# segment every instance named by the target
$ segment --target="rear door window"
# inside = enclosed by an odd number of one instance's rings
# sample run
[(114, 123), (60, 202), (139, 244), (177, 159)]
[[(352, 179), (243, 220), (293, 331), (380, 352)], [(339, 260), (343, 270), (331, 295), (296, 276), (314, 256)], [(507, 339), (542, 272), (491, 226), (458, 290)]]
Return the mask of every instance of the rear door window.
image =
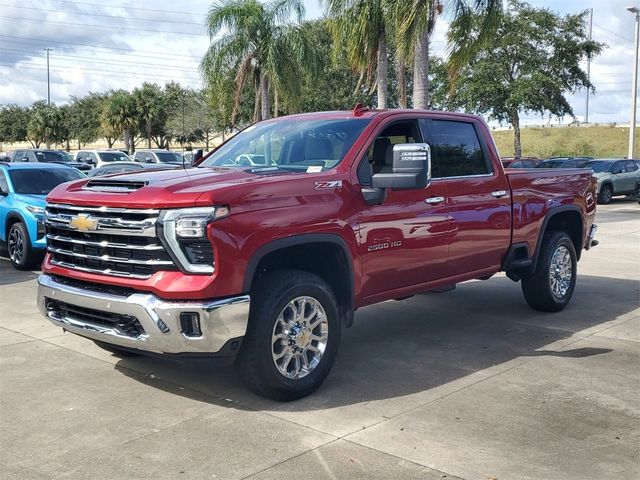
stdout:
[(432, 178), (442, 178), (486, 175), (491, 173), (491, 169), (485, 155), (474, 125), (468, 122), (441, 120), (427, 120), (427, 127), (432, 157)]

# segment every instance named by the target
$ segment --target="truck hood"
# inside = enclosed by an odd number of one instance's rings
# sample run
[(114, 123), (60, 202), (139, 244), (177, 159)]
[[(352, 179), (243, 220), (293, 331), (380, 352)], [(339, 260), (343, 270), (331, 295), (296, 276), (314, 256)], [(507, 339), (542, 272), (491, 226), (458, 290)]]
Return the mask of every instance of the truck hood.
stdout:
[[(276, 171), (253, 173), (249, 169), (213, 168), (193, 168), (186, 169), (144, 171), (104, 177), (94, 177), (60, 185), (47, 196), (47, 202), (92, 206), (105, 206), (139, 208), (174, 208), (198, 206), (208, 206), (218, 204), (246, 203), (249, 196), (252, 201), (260, 194), (263, 200), (265, 195), (273, 196), (276, 191), (281, 194), (291, 190), (290, 182), (298, 181), (307, 174)], [(284, 189), (278, 187), (283, 183), (287, 184)]]

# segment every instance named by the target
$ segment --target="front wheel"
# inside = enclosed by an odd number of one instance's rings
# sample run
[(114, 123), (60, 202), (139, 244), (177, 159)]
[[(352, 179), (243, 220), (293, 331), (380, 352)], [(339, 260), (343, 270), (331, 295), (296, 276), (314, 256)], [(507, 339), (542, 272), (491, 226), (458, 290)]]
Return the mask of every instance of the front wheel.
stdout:
[(37, 264), (38, 256), (32, 247), (27, 229), (24, 223), (20, 222), (16, 222), (9, 228), (7, 246), (9, 257), (13, 266), (19, 270), (28, 270), (32, 268)]
[(598, 203), (601, 204), (606, 205), (610, 203), (613, 197), (613, 188), (610, 184), (606, 184), (601, 187), (600, 193), (598, 196)]
[(279, 401), (291, 401), (308, 395), (319, 388), (330, 372), (336, 356), (341, 335), (341, 323), (338, 306), (331, 288), (319, 277), (308, 272), (288, 270), (270, 273), (261, 279), (252, 291), (251, 311), (248, 328), (236, 364), (240, 376), (249, 389), (262, 396)]
[(574, 245), (570, 237), (564, 232), (553, 231), (545, 234), (533, 276), (522, 279), (522, 291), (528, 304), (536, 310), (551, 312), (556, 312), (564, 309), (571, 299), (576, 284), (577, 272), (577, 259)]

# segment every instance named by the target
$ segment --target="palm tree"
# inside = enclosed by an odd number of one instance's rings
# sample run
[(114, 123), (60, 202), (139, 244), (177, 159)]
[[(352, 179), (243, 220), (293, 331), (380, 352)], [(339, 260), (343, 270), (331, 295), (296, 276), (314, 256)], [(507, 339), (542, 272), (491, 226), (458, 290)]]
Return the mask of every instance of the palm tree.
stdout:
[(105, 101), (102, 113), (102, 123), (107, 131), (115, 132), (119, 132), (122, 136), (125, 146), (129, 153), (133, 153), (134, 146), (133, 141), (137, 123), (137, 110), (135, 101), (132, 95), (123, 90), (111, 91), (110, 94)]
[[(413, 56), (413, 108), (426, 109), (429, 105), (429, 83), (428, 74), (430, 37), (434, 29), (438, 16), (443, 13), (452, 18), (451, 27), (448, 36), (450, 54), (449, 59), (449, 71), (454, 80), (460, 70), (478, 48), (487, 41), (496, 30), (502, 10), (502, 0), (397, 0), (394, 4), (392, 17), (396, 20), (398, 48), (406, 54)], [(482, 27), (478, 36), (468, 35), (470, 21), (479, 17), (483, 18)]]
[(386, 110), (388, 102), (388, 31), (391, 24), (390, 7), (394, 2), (390, 0), (326, 0), (326, 9), (329, 16), (333, 19), (332, 30), (335, 45), (339, 48), (344, 48), (347, 60), (351, 67), (369, 82), (372, 80), (375, 66), (375, 84), (377, 88), (378, 108)]
[(156, 85), (145, 82), (140, 88), (134, 89), (133, 96), (139, 117), (143, 124), (147, 141), (148, 148), (151, 149), (152, 129), (152, 124), (158, 120), (163, 111), (163, 91)]
[[(318, 63), (315, 49), (305, 34), (305, 30), (300, 24), (304, 14), (304, 6), (302, 0), (275, 0), (267, 4), (254, 0), (233, 0), (229, 2), (215, 2), (210, 9), (205, 22), (212, 42), (201, 63), (200, 67), (209, 89), (220, 94), (232, 90), (235, 97), (231, 123), (235, 123), (235, 118), (243, 89), (250, 84), (255, 91), (254, 122), (271, 116), (271, 94), (278, 101), (282, 100), (293, 108), (300, 100), (300, 79), (302, 75), (313, 72)], [(229, 88), (229, 72), (233, 72), (233, 86)]]

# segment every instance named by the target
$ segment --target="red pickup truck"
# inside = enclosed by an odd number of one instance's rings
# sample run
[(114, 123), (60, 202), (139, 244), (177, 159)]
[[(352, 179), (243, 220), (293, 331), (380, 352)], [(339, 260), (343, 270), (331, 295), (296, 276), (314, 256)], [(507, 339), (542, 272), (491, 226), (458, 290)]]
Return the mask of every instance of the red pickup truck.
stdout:
[(48, 251), (38, 283), (38, 304), (44, 316), (65, 330), (89, 338), (110, 351), (172, 355), (233, 357), (247, 387), (264, 396), (285, 401), (308, 395), (324, 382), (336, 357), (342, 328), (351, 326), (356, 308), (427, 291), (442, 292), (466, 280), (487, 279), (502, 270), (513, 281), (520, 281), (526, 302), (539, 311), (559, 311), (569, 303), (576, 281), (576, 266), (583, 250), (595, 245), (596, 184), (589, 170), (570, 169), (504, 170), (486, 124), (479, 116), (411, 110), (376, 111), (359, 108), (351, 112), (327, 112), (289, 116), (261, 122), (242, 131), (202, 159), (196, 168), (127, 174), (78, 181), (57, 187), (47, 197), (46, 220)]

